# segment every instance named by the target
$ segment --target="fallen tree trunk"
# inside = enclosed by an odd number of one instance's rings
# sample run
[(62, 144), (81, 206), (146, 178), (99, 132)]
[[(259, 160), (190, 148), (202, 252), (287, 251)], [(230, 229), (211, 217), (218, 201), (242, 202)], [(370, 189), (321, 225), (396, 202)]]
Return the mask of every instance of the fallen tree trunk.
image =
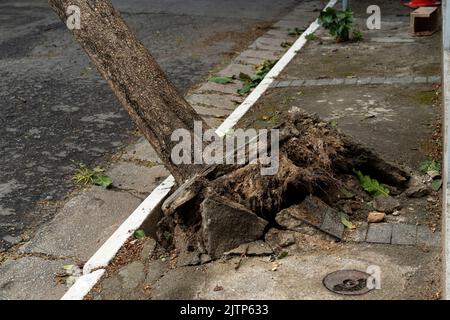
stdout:
[[(343, 228), (333, 208), (341, 195), (341, 189), (349, 179), (355, 179), (353, 172), (355, 168), (374, 176), (394, 189), (403, 190), (409, 177), (404, 171), (390, 164), (319, 119), (299, 110), (293, 110), (286, 122), (281, 126), (279, 168), (274, 175), (261, 175), (261, 164), (236, 165), (232, 166), (191, 164), (175, 165), (171, 160), (171, 152), (176, 143), (170, 139), (175, 129), (185, 129), (195, 138), (194, 121), (202, 122), (203, 132), (209, 128), (200, 117), (171, 84), (148, 51), (128, 28), (119, 14), (107, 0), (49, 0), (50, 4), (64, 22), (68, 18), (67, 9), (70, 4), (80, 7), (81, 28), (74, 31), (74, 35), (124, 107), (153, 147), (181, 187), (168, 198), (163, 205), (164, 216), (158, 224), (158, 240), (165, 248), (175, 248), (187, 264), (196, 264), (211, 258), (218, 258), (225, 252), (247, 242), (262, 238), (267, 228), (276, 224), (290, 226), (285, 217), (295, 216), (301, 221), (337, 238)], [(202, 139), (202, 147), (206, 144)], [(202, 259), (205, 254), (208, 258)]]
[(88, 55), (95, 66), (102, 76), (107, 82), (115, 95), (155, 150), (164, 164), (175, 178), (177, 182), (181, 183), (201, 169), (202, 165), (192, 165), (186, 164), (176, 165), (171, 162), (171, 151), (176, 142), (171, 141), (171, 135), (175, 129), (186, 129), (194, 135), (194, 121), (199, 121), (203, 123), (203, 130), (209, 129), (207, 125), (167, 78), (150, 53), (130, 30), (118, 12), (112, 5), (109, 0), (49, 0), (51, 7), (65, 23), (69, 16), (67, 10), (72, 4), (80, 8), (80, 30), (74, 29), (73, 34), (78, 42)]

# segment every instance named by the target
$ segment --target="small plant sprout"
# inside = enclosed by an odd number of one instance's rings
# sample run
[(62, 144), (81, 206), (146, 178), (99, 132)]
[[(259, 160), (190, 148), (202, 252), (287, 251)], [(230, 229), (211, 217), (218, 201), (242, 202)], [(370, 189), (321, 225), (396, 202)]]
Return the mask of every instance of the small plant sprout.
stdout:
[(248, 93), (260, 83), (278, 61), (279, 60), (267, 60), (262, 63), (256, 67), (256, 73), (254, 76), (250, 76), (247, 74), (241, 72), (239, 75), (239, 79), (245, 83), (242, 88), (238, 89), (237, 93), (241, 95)]
[(350, 40), (351, 32), (353, 36), (353, 39), (358, 41), (362, 39), (362, 35), (361, 32), (355, 29), (353, 23), (353, 12), (350, 10), (338, 10), (330, 7), (323, 11), (322, 11), (319, 17), (319, 22), (324, 28), (328, 30), (331, 35), (335, 37), (338, 42), (344, 42)]
[(106, 170), (98, 166), (93, 169), (88, 168), (86, 165), (81, 162), (77, 163), (77, 167), (78, 166), (72, 179), (76, 184), (80, 185), (85, 187), (91, 185), (97, 185), (106, 188), (110, 187), (112, 184), (112, 179), (103, 173)]

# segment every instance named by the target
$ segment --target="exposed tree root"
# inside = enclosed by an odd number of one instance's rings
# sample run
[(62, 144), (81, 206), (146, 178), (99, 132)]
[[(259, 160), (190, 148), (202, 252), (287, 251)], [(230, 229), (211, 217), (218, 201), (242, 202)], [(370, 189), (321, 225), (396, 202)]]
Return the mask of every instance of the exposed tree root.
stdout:
[[(221, 166), (211, 167), (188, 181), (166, 200), (163, 206), (164, 217), (159, 225), (159, 239), (166, 246), (171, 246), (183, 251), (209, 254), (214, 258), (244, 242), (250, 238), (244, 234), (243, 229), (255, 240), (262, 237), (268, 224), (274, 224), (277, 213), (284, 209), (300, 203), (309, 195), (314, 195), (333, 208), (339, 199), (345, 176), (353, 173), (353, 169), (357, 169), (376, 178), (381, 182), (396, 190), (403, 190), (410, 176), (406, 172), (381, 158), (317, 117), (296, 109), (290, 113), (289, 118), (280, 128), (280, 155), (278, 172), (272, 176), (261, 176), (260, 164), (256, 164), (228, 167)], [(215, 221), (216, 225), (212, 230), (207, 219)], [(237, 212), (231, 215), (232, 207)], [(208, 205), (213, 201), (215, 206)], [(250, 219), (245, 215), (251, 215)]]

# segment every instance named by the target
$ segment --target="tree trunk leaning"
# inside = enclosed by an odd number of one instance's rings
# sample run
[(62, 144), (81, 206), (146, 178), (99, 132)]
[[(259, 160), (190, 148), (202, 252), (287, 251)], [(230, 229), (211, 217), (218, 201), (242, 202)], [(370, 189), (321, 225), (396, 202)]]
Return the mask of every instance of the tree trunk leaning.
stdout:
[(111, 88), (113, 92), (143, 134), (153, 147), (164, 164), (174, 177), (179, 185), (200, 170), (203, 166), (185, 164), (179, 165), (173, 164), (171, 160), (171, 151), (176, 142), (171, 141), (171, 134), (176, 129), (185, 129), (190, 131), (193, 137), (194, 120), (203, 122), (203, 130), (207, 130), (208, 126), (178, 91), (166, 76), (150, 53), (131, 31), (119, 13), (108, 0), (48, 0), (51, 6), (65, 24), (68, 17), (67, 9), (71, 4), (80, 7), (80, 30), (74, 29), (73, 34), (92, 62)]

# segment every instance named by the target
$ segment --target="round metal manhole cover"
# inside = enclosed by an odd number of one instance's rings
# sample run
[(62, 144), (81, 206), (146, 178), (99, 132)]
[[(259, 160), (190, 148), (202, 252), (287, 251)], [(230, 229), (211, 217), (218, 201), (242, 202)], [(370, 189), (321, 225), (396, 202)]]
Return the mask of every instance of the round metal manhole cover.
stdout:
[(369, 274), (361, 271), (355, 270), (339, 270), (329, 274), (323, 279), (323, 283), (326, 288), (331, 291), (338, 294), (347, 295), (360, 295), (365, 294), (371, 291), (373, 289), (369, 289), (367, 285), (367, 281), (370, 276)]

